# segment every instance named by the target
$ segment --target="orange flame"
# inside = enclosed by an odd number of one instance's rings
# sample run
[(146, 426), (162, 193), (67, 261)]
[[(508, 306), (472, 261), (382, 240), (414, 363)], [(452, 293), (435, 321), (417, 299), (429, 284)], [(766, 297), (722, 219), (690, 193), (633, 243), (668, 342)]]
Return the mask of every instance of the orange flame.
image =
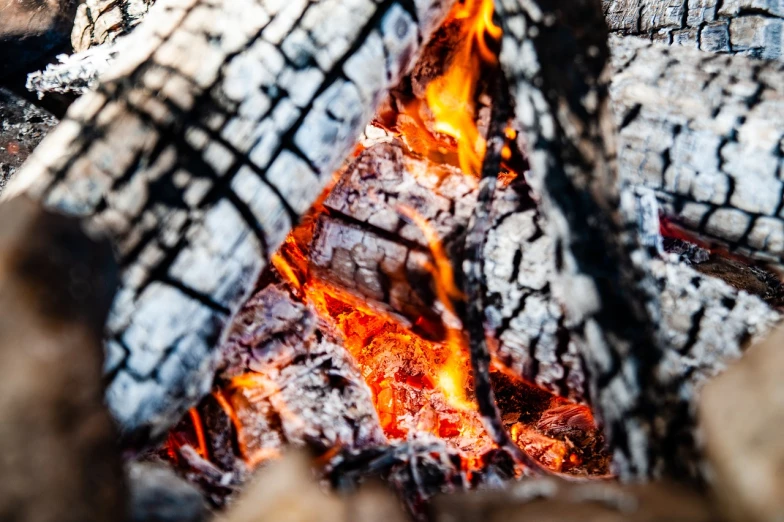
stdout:
[(190, 416), (196, 436), (198, 444), (198, 454), (203, 458), (207, 458), (208, 453), (205, 435), (201, 419), (199, 414), (196, 408), (192, 408), (188, 411)]
[(446, 311), (444, 321), (447, 328), (446, 344), (449, 355), (439, 369), (438, 384), (453, 407), (466, 410), (476, 410), (476, 404), (466, 396), (466, 372), (469, 350), (454, 305), (454, 301), (464, 299), (464, 295), (456, 286), (453, 267), (437, 233), (427, 220), (410, 207), (399, 205), (397, 210), (417, 225), (424, 235), (435, 262), (434, 266), (428, 263), (425, 267), (431, 274), (435, 283), (437, 297)]
[[(467, 0), (456, 4), (444, 24), (460, 20), (459, 47), (444, 74), (432, 80), (426, 88), (425, 101), (433, 116), (435, 131), (453, 138), (457, 144), (458, 160), (461, 168), (465, 173), (479, 176), (486, 148), (486, 141), (481, 135), (475, 121), (475, 102), (477, 94), (477, 87), (484, 64), (494, 65), (497, 61), (497, 56), (487, 43), (488, 38), (494, 40), (500, 39), (503, 30), (493, 23), (493, 0)], [(415, 121), (421, 121), (417, 114), (419, 106), (418, 102), (412, 102), (406, 112), (413, 116)]]

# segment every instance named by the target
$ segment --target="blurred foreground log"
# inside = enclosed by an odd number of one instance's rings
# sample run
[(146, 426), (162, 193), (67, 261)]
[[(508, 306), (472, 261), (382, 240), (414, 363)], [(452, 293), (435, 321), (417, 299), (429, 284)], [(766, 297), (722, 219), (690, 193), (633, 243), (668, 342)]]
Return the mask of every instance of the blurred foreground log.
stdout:
[(60, 49), (68, 51), (68, 42), (78, 2), (77, 0), (0, 0), (0, 63), (0, 78), (19, 71), (25, 72), (24, 68), (36, 64), (48, 55)]
[(0, 344), (0, 474), (0, 520), (40, 522), (85, 522), (115, 520), (124, 508), (122, 468), (111, 421), (103, 402), (101, 371), (102, 352), (101, 334), (116, 282), (116, 269), (108, 243), (95, 243), (83, 234), (76, 221), (44, 212), (28, 200), (20, 199), (0, 207)]
[(223, 517), (219, 518), (216, 522), (269, 522), (277, 521), (298, 522), (318, 522), (369, 521), (402, 522), (408, 521), (392, 492), (377, 486), (364, 487), (356, 494), (344, 498), (332, 493), (325, 493), (316, 481), (308, 460), (303, 454), (291, 454), (282, 460), (272, 464), (260, 473), (256, 481), (247, 488), (243, 495)]
[(699, 410), (704, 441), (718, 499), (734, 520), (755, 522), (780, 520), (784, 509), (784, 498), (781, 494), (784, 489), (784, 440), (781, 436), (784, 425), (784, 330), (779, 329), (763, 342), (750, 348), (746, 356), (737, 364), (705, 387)]
[(559, 522), (577, 520), (584, 522), (652, 522), (656, 521), (707, 522), (719, 519), (710, 507), (706, 500), (687, 488), (658, 483), (631, 485), (621, 485), (611, 482), (569, 483), (552, 478), (526, 479), (503, 490), (487, 492), (471, 492), (460, 495), (443, 496), (434, 502), (431, 512), (433, 522), (521, 522), (525, 521), (548, 522)]
[[(574, 520), (589, 522), (651, 522), (655, 521), (708, 522), (718, 519), (706, 500), (691, 490), (665, 484), (652, 484), (625, 486), (609, 482), (597, 482), (574, 484), (552, 478), (527, 479), (498, 490), (481, 492), (475, 491), (446, 495), (436, 499), (429, 510), (429, 520), (436, 522), (514, 522), (518, 521), (559, 522)], [(324, 492), (318, 485), (306, 459), (301, 455), (290, 455), (265, 469), (219, 522), (268, 522), (276, 521), (307, 522), (378, 521), (401, 522), (406, 520), (392, 492), (379, 486), (363, 486), (357, 493), (341, 496)]]

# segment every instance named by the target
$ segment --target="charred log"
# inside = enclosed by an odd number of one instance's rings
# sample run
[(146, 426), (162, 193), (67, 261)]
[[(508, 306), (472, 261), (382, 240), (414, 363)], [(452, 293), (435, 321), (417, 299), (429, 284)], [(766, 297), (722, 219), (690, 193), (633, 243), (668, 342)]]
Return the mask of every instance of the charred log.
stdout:
[(614, 44), (614, 76), (612, 88), (619, 131), (619, 169), (630, 182), (654, 189), (665, 211), (685, 227), (710, 240), (718, 241), (741, 253), (779, 264), (784, 254), (783, 185), (778, 175), (784, 166), (779, 149), (784, 132), (780, 115), (784, 106), (780, 90), (784, 82), (784, 70), (779, 62), (761, 63), (738, 57), (712, 55), (684, 49), (674, 52), (632, 39), (615, 39)]
[(82, 97), (32, 158), (7, 196), (24, 190), (60, 211), (86, 218), (92, 231), (106, 232), (113, 238), (123, 271), (123, 282), (108, 325), (109, 346), (114, 362), (107, 399), (125, 434), (143, 439), (160, 434), (185, 409), (209, 391), (214, 365), (213, 348), (225, 324), (289, 229), (309, 207), (352, 146), (383, 95), (409, 67), (421, 41), (431, 32), (448, 6), (426, 1), (411, 7), (391, 1), (378, 5), (367, 3), (347, 13), (330, 3), (273, 5), (251, 0), (211, 3), (162, 1), (129, 38), (132, 51), (122, 55), (95, 93)]
[(685, 2), (678, 0), (603, 0), (603, 10), (610, 30), (625, 35), (641, 36), (657, 42), (687, 46), (709, 52), (739, 54), (768, 59), (782, 60), (782, 30), (784, 26), (784, 11), (779, 4), (754, 0), (711, 0), (696, 2)]
[[(432, 276), (423, 267), (433, 259), (417, 230), (404, 225), (408, 238), (395, 231), (403, 221), (392, 205), (386, 207), (383, 202), (437, 201), (445, 192), (437, 188), (429, 195), (414, 173), (428, 166), (426, 162), (405, 157), (405, 152), (395, 143), (374, 146), (364, 151), (338, 182), (325, 204), (328, 211), (317, 218), (309, 255), (311, 273), (322, 280), (353, 293), (357, 298), (381, 311), (402, 316), (421, 334), (437, 339), (443, 336)], [(560, 302), (554, 297), (551, 286), (556, 268), (553, 243), (546, 222), (538, 211), (523, 177), (498, 188), (492, 203), (492, 222), (483, 251), (484, 322), (495, 358), (514, 373), (558, 395), (581, 402), (588, 401), (581, 341), (570, 331)], [(778, 321), (779, 315), (757, 297), (773, 298), (774, 284), (760, 286), (757, 269), (705, 252), (704, 258), (683, 260), (683, 254), (674, 252), (650, 263), (662, 305), (661, 323), (657, 324), (662, 349), (679, 357), (684, 385), (696, 388), (703, 378), (724, 368), (724, 361), (739, 358), (749, 339), (763, 336)], [(446, 250), (461, 256), (459, 245), (468, 225), (465, 216), (474, 209), (477, 188), (472, 188), (450, 207), (455, 214), (440, 209), (429, 221), (443, 234)], [(383, 230), (367, 221), (388, 214), (390, 225)], [(336, 209), (364, 209), (349, 212), (360, 219), (352, 219)], [(754, 278), (755, 284), (738, 280), (742, 273)], [(415, 207), (425, 213), (427, 205)], [(378, 195), (383, 182), (383, 196)]]
[(542, 205), (555, 245), (556, 273), (553, 292), (564, 303), (569, 326), (582, 337), (591, 401), (604, 426), (614, 453), (614, 466), (622, 478), (646, 476), (656, 472), (683, 473), (683, 462), (696, 460), (688, 431), (683, 428), (689, 409), (656, 379), (656, 369), (663, 355), (654, 338), (651, 316), (658, 309), (655, 287), (640, 265), (646, 256), (638, 246), (629, 207), (621, 208), (620, 187), (614, 162), (615, 148), (606, 79), (602, 74), (609, 59), (606, 30), (598, 1), (536, 2), (521, 4), (498, 2), (497, 9), (505, 28), (501, 61), (510, 82), (520, 122), (526, 132), (534, 188), (542, 195)]
[(466, 176), (457, 168), (441, 165), (407, 155), (399, 141), (376, 145), (362, 152), (342, 176), (323, 204), (328, 212), (318, 217), (312, 243), (309, 250), (313, 274), (364, 299), (369, 299), (391, 312), (400, 315), (426, 335), (439, 337), (440, 314), (434, 309), (436, 297), (431, 275), (424, 266), (431, 258), (428, 244), (421, 229), (406, 219), (403, 213), (405, 208), (411, 209), (428, 221), (437, 233), (450, 257), (455, 258), (462, 250), (461, 242), (476, 201), (476, 180)]

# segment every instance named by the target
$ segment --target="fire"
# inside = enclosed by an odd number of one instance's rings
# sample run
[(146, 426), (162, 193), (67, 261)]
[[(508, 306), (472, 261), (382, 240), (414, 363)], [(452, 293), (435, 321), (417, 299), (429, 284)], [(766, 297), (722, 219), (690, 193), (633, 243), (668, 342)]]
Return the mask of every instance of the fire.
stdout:
[(435, 230), (425, 219), (409, 207), (399, 206), (398, 211), (417, 225), (425, 237), (435, 264), (428, 264), (424, 267), (432, 276), (435, 283), (436, 294), (444, 310), (443, 320), (446, 326), (446, 336), (447, 358), (439, 368), (437, 382), (454, 408), (466, 410), (475, 410), (477, 405), (467, 397), (465, 378), (466, 373), (465, 369), (469, 364), (468, 355), (469, 351), (460, 321), (454, 307), (455, 300), (463, 300), (464, 296), (455, 283), (453, 267)]
[(474, 103), (479, 76), (482, 70), (482, 63), (495, 64), (498, 56), (487, 46), (486, 36), (496, 40), (501, 37), (501, 29), (493, 23), (493, 0), (467, 0), (456, 5), (447, 21), (456, 20), (461, 21), (461, 45), (452, 63), (443, 76), (434, 79), (428, 86), (426, 92), (426, 100), (435, 120), (435, 130), (456, 139), (460, 164), (462, 171), (475, 175), (480, 174), (486, 146), (485, 140), (481, 136), (475, 122)]
[[(466, 299), (456, 281), (454, 266), (435, 228), (414, 209), (400, 205), (395, 208), (400, 215), (418, 227), (426, 241), (430, 256), (422, 268), (430, 273), (444, 330), (440, 342), (426, 339), (387, 313), (379, 310), (345, 290), (310, 276), (307, 251), (314, 217), (325, 210), (319, 202), (309, 218), (291, 232), (278, 253), (270, 259), (278, 282), (285, 283), (296, 298), (310, 305), (320, 319), (319, 326), (350, 353), (371, 393), (381, 429), (388, 439), (402, 440), (422, 434), (435, 435), (460, 452), (466, 471), (482, 466), (482, 456), (495, 446), (485, 430), (473, 396), (473, 382), (468, 342), (455, 305)], [(465, 174), (479, 176), (487, 145), (477, 125), (477, 105), (483, 72), (498, 63), (493, 43), (501, 38), (501, 29), (493, 23), (493, 0), (463, 0), (455, 6), (444, 24), (458, 31), (458, 44), (445, 71), (427, 84), (423, 100), (407, 100), (402, 111), (406, 123), (396, 127), (413, 150), (425, 149), (451, 164), (456, 160)], [(253, 405), (268, 400), (276, 415), (289, 422), (303, 422), (280, 400), (277, 382), (260, 371), (248, 371), (216, 387), (210, 398), (231, 422), (238, 455), (251, 470), (268, 459), (276, 457), (285, 440), (269, 434), (273, 430), (259, 422), (263, 413), (254, 413)], [(590, 432), (590, 410), (570, 405), (562, 412), (563, 403), (542, 397), (542, 411), (534, 412), (524, 408), (510, 409), (504, 420), (516, 444), (554, 471), (567, 471), (583, 464), (583, 456), (568, 437)], [(198, 409), (191, 410), (179, 430), (173, 430), (163, 450), (175, 463), (183, 446), (195, 447), (199, 457), (209, 461), (208, 438)], [(512, 394), (547, 394), (511, 375), (504, 375)], [(509, 163), (516, 131), (508, 127), (501, 159)], [(499, 177), (503, 184), (518, 175), (514, 168), (506, 168)], [(549, 414), (552, 420), (545, 426), (535, 424)], [(445, 154), (445, 141), (451, 152)]]
[[(456, 39), (458, 47), (455, 51), (452, 59), (444, 73), (430, 81), (426, 88), (424, 101), (432, 119), (432, 130), (453, 139), (456, 145), (459, 164), (464, 173), (479, 176), (487, 144), (476, 125), (476, 98), (481, 76), (488, 66), (495, 66), (498, 57), (487, 41), (499, 41), (503, 32), (493, 21), (493, 0), (467, 0), (457, 3), (448, 16), (444, 25), (453, 24), (460, 28)], [(422, 135), (430, 134), (423, 113), (421, 100), (414, 99), (406, 104), (404, 111), (413, 121), (416, 128), (412, 141), (424, 142), (429, 146), (439, 143), (437, 139), (426, 139)]]

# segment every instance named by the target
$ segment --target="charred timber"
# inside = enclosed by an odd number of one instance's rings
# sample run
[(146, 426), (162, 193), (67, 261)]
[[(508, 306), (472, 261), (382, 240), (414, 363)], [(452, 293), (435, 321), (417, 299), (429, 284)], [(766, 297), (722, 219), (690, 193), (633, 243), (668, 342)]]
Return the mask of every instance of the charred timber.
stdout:
[[(380, 201), (412, 203), (416, 200), (430, 203), (415, 208), (425, 214), (442, 197), (447, 197), (449, 211), (439, 210), (429, 221), (442, 234), (445, 249), (457, 256), (469, 225), (468, 217), (476, 206), (477, 182), (465, 185), (471, 178), (463, 178), (460, 200), (448, 199), (449, 177), (433, 177), (442, 180), (441, 185), (427, 184), (413, 173), (431, 168), (427, 162), (407, 157), (400, 143), (379, 144), (363, 151), (345, 172), (325, 202), (326, 211), (317, 218), (309, 254), (311, 275), (350, 292), (362, 301), (386, 313), (400, 316), (422, 335), (439, 338), (441, 333), (434, 280), (423, 266), (433, 259), (418, 229), (399, 226), (403, 219)], [(485, 327), (495, 359), (518, 375), (555, 394), (581, 402), (588, 401), (581, 341), (568, 327), (561, 303), (554, 297), (551, 286), (556, 268), (553, 243), (545, 220), (538, 210), (523, 177), (498, 187), (492, 202), (492, 223), (483, 247), (482, 288)], [(780, 315), (761, 299), (770, 289), (760, 288), (760, 297), (751, 293), (761, 283), (753, 275), (753, 282), (730, 286), (737, 280), (723, 281), (711, 276), (725, 262), (708, 254), (688, 257), (689, 266), (680, 260), (684, 255), (676, 252), (650, 262), (662, 308), (661, 321), (656, 325), (663, 350), (669, 355), (672, 375), (680, 372), (682, 390), (691, 399), (703, 381), (723, 369), (728, 361), (739, 357), (751, 339), (764, 335), (778, 320)], [(383, 230), (375, 223), (351, 216), (381, 216), (384, 211), (393, 219)], [(736, 279), (742, 267), (728, 265)], [(352, 209), (348, 216), (337, 209)], [(423, 317), (436, 322), (423, 322)]]
[(779, 3), (756, 0), (707, 0), (697, 1), (667, 0), (602, 0), (603, 7), (608, 25), (611, 31), (626, 35), (641, 36), (660, 43), (680, 45), (716, 53), (741, 54), (758, 58), (781, 60), (784, 23), (784, 9)]
[(556, 268), (553, 289), (564, 305), (569, 326), (583, 341), (589, 395), (612, 446), (615, 469), (622, 478), (642, 477), (657, 473), (683, 474), (682, 462), (695, 460), (689, 434), (681, 432), (689, 410), (657, 381), (655, 374), (663, 354), (653, 335), (659, 301), (651, 277), (645, 273), (646, 253), (638, 246), (629, 201), (622, 200), (615, 163), (615, 133), (610, 109), (605, 68), (609, 60), (607, 33), (599, 1), (583, 0), (576, 2), (498, 2), (497, 9), (505, 30), (500, 60), (512, 87), (518, 119), (525, 130), (534, 189), (542, 195), (542, 206), (555, 247)]
[(168, 0), (156, 3), (146, 20), (129, 37), (129, 52), (121, 54), (97, 89), (74, 104), (59, 127), (42, 144), (5, 195), (27, 192), (58, 211), (85, 218), (91, 231), (111, 236), (123, 270), (122, 283), (108, 323), (108, 350), (112, 361), (107, 400), (126, 436), (143, 440), (161, 433), (188, 407), (209, 391), (215, 362), (213, 349), (224, 327), (285, 235), (312, 203), (352, 147), (382, 97), (411, 66), (420, 46), (450, 7), (437, 3), (358, 2), (351, 10), (341, 9), (341, 2), (296, 2), (283, 5), (251, 0), (217, 2)]
[(780, 148), (784, 132), (781, 123), (784, 112), (784, 68), (780, 62), (762, 62), (741, 57), (714, 55), (686, 49), (669, 49), (632, 39), (615, 39), (612, 92), (619, 131), (619, 169), (629, 183), (649, 187), (655, 191), (665, 212), (682, 225), (707, 240), (717, 241), (740, 253), (778, 264), (784, 256), (784, 184), (780, 178), (784, 167)]

